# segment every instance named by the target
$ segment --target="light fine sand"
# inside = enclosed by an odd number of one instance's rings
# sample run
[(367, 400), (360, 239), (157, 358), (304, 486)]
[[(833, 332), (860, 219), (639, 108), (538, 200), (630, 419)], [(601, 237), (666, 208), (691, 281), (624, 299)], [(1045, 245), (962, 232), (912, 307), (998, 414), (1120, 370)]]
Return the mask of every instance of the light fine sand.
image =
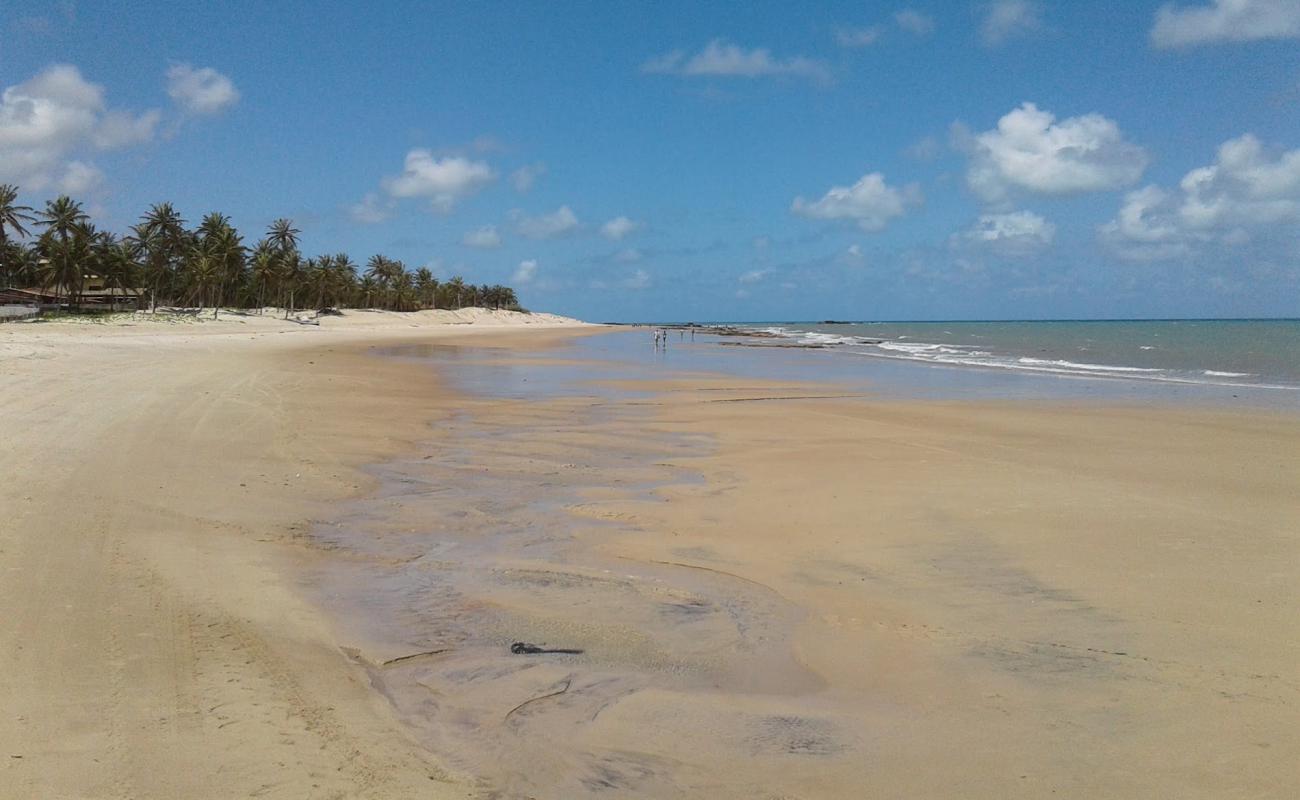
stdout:
[[(352, 315), (313, 327), (255, 317), (191, 324), (0, 326), (0, 612), (0, 797), (468, 797), (486, 796), (914, 797), (1292, 797), (1300, 777), (1300, 425), (1296, 414), (1044, 403), (905, 402), (809, 395), (795, 386), (705, 378), (627, 384), (645, 391), (593, 410), (570, 400), (509, 401), (460, 398), (429, 368), (366, 354), (373, 343), (429, 341), (483, 346), (506, 354), (582, 333), (565, 319), (465, 312), (447, 326), (448, 315)], [(588, 649), (588, 659), (509, 673), (485, 646), (379, 676), (391, 630), (365, 635), (325, 610), (292, 565), (361, 564), (379, 576), (433, 519), (456, 520), (481, 563), (442, 561), (455, 599), (386, 619), (395, 625), (458, 607), (468, 618), (525, 626)], [(492, 478), (517, 496), (520, 515), (563, 486), (568, 524), (518, 540), (493, 539), (514, 511), (465, 515), (436, 496), (425, 506), (381, 495), (361, 466), (424, 453), (431, 485), (468, 491)], [(390, 515), (371, 541), (379, 555), (322, 550), (307, 521), (366, 515), (381, 501)], [(565, 695), (516, 710), (521, 696)], [(429, 428), (458, 409), (474, 419)]]

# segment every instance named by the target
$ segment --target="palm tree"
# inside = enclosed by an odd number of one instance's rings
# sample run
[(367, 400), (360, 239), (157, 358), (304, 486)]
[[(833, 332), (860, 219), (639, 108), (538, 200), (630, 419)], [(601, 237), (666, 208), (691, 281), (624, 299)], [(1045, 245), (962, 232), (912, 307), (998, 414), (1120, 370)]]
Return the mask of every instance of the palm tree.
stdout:
[(394, 278), (392, 286), (393, 295), (392, 300), (394, 310), (403, 311), (410, 310), (414, 302), (414, 283), (410, 274), (403, 269)]
[(145, 256), (145, 277), (151, 287), (151, 304), (155, 313), (163, 292), (167, 290), (169, 300), (174, 299), (171, 295), (181, 264), (188, 249), (187, 242), (189, 235), (184, 227), (185, 222), (170, 202), (155, 203), (134, 228), (135, 238), (143, 249)]
[(239, 286), (243, 278), (246, 265), (246, 250), (238, 233), (230, 223), (230, 218), (217, 212), (212, 212), (205, 217), (198, 229), (200, 245), (207, 256), (212, 260), (218, 277), (216, 297), (213, 303), (213, 319), (218, 318), (219, 308), (226, 299), (226, 286)]
[(417, 271), (415, 277), (415, 288), (421, 307), (435, 307), (436, 292), (438, 283), (434, 278), (431, 271), (426, 267), (420, 267)]
[(61, 241), (66, 242), (82, 226), (90, 219), (84, 212), (80, 203), (63, 194), (55, 200), (47, 202), (46, 208), (39, 212), (40, 219), (38, 224), (46, 227), (48, 231), (53, 232)]
[[(124, 237), (96, 231), (78, 202), (64, 196), (48, 202), (38, 214), (18, 204), (18, 188), (4, 183), (0, 188), (0, 281), (27, 281), (26, 285), (57, 286), (75, 306), (82, 298), (87, 274), (102, 275), (106, 286), (115, 290), (144, 285), (152, 288), (152, 307), (167, 303), (196, 302), (201, 308), (212, 307), (214, 319), (222, 306), (281, 304), (289, 315), (300, 302), (317, 308), (366, 306), (407, 311), (418, 308), (459, 307), (480, 303), (497, 308), (518, 306), (511, 287), (467, 284), (459, 275), (441, 284), (427, 266), (409, 273), (403, 262), (378, 254), (369, 259), (361, 279), (358, 266), (345, 252), (305, 260), (299, 250), (299, 232), (288, 219), (276, 219), (256, 247), (247, 248), (226, 214), (208, 213), (192, 232), (171, 203), (155, 203)], [(29, 235), (26, 226), (34, 223), (41, 233), (30, 245), (15, 240)]]
[(10, 241), (6, 229), (11, 229), (16, 236), (26, 237), (28, 231), (23, 227), (24, 223), (31, 223), (36, 221), (35, 217), (31, 216), (32, 208), (17, 204), (18, 188), (10, 184), (2, 184), (0, 188), (0, 277), (7, 277), (17, 272), (19, 256), (9, 247)]
[(79, 299), (84, 280), (83, 267), (89, 256), (88, 241), (93, 235), (93, 230), (88, 227), (89, 217), (83, 211), (80, 203), (63, 194), (53, 201), (47, 201), (46, 208), (39, 212), (38, 224), (47, 228), (42, 237), (46, 257), (49, 262), (45, 271), (46, 288), (63, 288), (71, 306), (79, 305)]
[(267, 232), (267, 237), (274, 247), (282, 253), (297, 250), (299, 229), (294, 228), (291, 220), (284, 218), (280, 218), (273, 221)]
[(89, 246), (90, 236), (71, 230), (67, 238), (61, 238), (52, 231), (47, 231), (39, 240), (38, 249), (44, 257), (40, 265), (41, 285), (48, 290), (52, 288), (56, 292), (62, 292), (67, 296), (69, 307), (78, 305), (84, 278), (83, 267), (91, 258)]
[[(281, 301), (284, 305), (285, 311), (285, 319), (288, 319), (289, 313), (296, 308), (295, 295), (302, 282), (303, 274), (303, 263), (296, 250), (281, 251), (276, 258), (277, 268), (277, 279), (281, 294)], [(287, 302), (284, 301), (287, 293)]]
[(187, 265), (187, 276), (191, 289), (190, 299), (197, 299), (200, 311), (206, 307), (206, 303), (212, 296), (214, 289), (220, 286), (222, 278), (222, 270), (220, 262), (210, 254), (200, 245), (196, 245), (191, 250)]
[(276, 254), (270, 242), (264, 239), (258, 242), (253, 252), (251, 277), (258, 301), (259, 314), (265, 307), (265, 300), (268, 292), (276, 288), (278, 275)]
[(374, 294), (379, 288), (375, 278), (367, 273), (360, 281), (357, 288), (359, 298), (363, 298), (362, 306), (366, 308), (374, 308), (372, 300)]
[(446, 303), (449, 307), (453, 307), (457, 309), (461, 309), (465, 290), (464, 279), (458, 275), (443, 283), (442, 285), (450, 302)]
[(122, 290), (136, 285), (136, 274), (140, 268), (139, 259), (140, 246), (130, 239), (120, 240), (110, 232), (102, 232), (96, 238), (93, 246), (95, 270), (103, 279), (106, 288)]

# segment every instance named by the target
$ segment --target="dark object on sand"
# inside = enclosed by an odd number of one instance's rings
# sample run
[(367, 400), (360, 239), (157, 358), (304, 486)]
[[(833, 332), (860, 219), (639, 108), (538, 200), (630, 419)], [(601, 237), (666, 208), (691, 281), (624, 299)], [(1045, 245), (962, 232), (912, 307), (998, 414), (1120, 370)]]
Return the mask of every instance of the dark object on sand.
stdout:
[(584, 651), (580, 649), (548, 648), (543, 648), (531, 643), (525, 642), (514, 642), (510, 648), (511, 653), (516, 654), (544, 654), (548, 653), (563, 654), (582, 654)]

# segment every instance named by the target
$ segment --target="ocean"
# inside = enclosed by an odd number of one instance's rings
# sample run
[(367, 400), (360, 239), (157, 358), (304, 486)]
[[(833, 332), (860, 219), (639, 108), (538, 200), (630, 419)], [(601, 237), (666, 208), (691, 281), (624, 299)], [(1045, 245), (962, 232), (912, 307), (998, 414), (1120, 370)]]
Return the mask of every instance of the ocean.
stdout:
[(988, 322), (746, 323), (735, 326), (773, 344), (796, 344), (837, 351), (846, 355), (1013, 372), (1300, 391), (1300, 320), (1163, 320), (1159, 321), (1024, 321)]

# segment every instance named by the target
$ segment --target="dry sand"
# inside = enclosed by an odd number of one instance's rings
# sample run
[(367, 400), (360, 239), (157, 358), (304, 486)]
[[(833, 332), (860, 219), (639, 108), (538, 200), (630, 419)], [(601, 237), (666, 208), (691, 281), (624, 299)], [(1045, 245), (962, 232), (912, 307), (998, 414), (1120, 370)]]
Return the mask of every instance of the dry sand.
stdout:
[[(355, 468), (398, 452), (420, 436), (440, 391), (428, 373), (356, 354), (358, 345), (379, 337), (507, 336), (523, 322), (563, 325), (557, 318), (466, 312), (457, 317), (480, 325), (446, 326), (446, 314), (396, 315), (374, 312), (327, 319), (320, 328), (255, 317), (170, 324), (139, 319), (135, 326), (67, 324), (0, 325), (0, 418), (6, 430), (0, 453), (0, 730), (0, 798), (464, 797), (467, 793), (396, 725), (386, 703), (340, 652), (321, 613), (302, 601), (275, 566), (325, 501), (366, 490), (368, 482)], [(544, 331), (528, 330), (527, 341), (544, 338)]]
[[(1, 454), (0, 605), (13, 622), (0, 632), (0, 795), (7, 797), (461, 796), (938, 797), (1291, 797), (1300, 778), (1300, 419), (1290, 414), (1185, 408), (770, 399), (830, 391), (702, 378), (637, 385), (654, 393), (606, 399), (458, 399), (426, 371), (360, 354), (358, 344), (396, 336), (378, 324), (373, 332), (86, 336), (0, 335), (8, 448)], [(512, 658), (503, 648), (514, 637), (587, 650), (581, 657)], [(543, 342), (546, 333), (465, 340), (514, 347)], [(447, 651), (386, 666), (384, 661), (427, 649)], [(363, 478), (357, 466), (388, 462)], [(412, 329), (409, 341), (442, 334)]]

